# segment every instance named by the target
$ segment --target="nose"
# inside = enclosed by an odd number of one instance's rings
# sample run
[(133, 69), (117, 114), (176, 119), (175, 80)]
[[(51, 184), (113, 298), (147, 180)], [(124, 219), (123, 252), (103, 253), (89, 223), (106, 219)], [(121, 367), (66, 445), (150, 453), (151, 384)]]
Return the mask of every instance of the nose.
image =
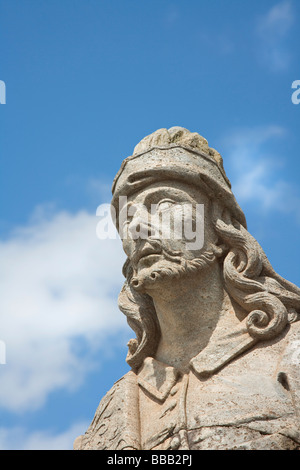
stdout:
[(143, 218), (139, 216), (134, 216), (130, 222), (127, 227), (127, 236), (124, 236), (122, 239), (123, 248), (130, 260), (140, 245), (143, 240), (147, 240), (151, 235), (151, 227), (148, 222), (148, 221)]

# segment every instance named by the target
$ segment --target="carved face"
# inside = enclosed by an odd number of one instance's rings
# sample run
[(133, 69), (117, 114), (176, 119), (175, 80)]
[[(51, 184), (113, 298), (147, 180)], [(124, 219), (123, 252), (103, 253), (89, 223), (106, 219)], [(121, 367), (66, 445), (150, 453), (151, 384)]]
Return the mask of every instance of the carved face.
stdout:
[(177, 182), (169, 182), (164, 184), (160, 182), (147, 187), (128, 198), (120, 213), (120, 234), (123, 241), (123, 248), (129, 259), (133, 270), (132, 286), (138, 289), (142, 286), (149, 288), (154, 285), (166, 274), (172, 275), (183, 271), (186, 266), (195, 259), (199, 260), (211, 244), (217, 240), (209, 216), (209, 201), (206, 195), (198, 188)]

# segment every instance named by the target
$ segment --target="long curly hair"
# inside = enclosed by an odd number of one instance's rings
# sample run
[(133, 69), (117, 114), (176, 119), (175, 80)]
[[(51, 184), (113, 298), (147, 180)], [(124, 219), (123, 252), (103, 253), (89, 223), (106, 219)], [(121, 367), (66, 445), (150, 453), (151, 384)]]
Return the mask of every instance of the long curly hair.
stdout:
[[(236, 220), (227, 208), (226, 209), (218, 199), (211, 199), (210, 209), (214, 228), (218, 239), (217, 246), (219, 251), (218, 260), (222, 267), (224, 287), (230, 298), (234, 300), (242, 309), (245, 315), (247, 328), (249, 335), (259, 341), (275, 338), (290, 323), (299, 319), (300, 305), (300, 289), (275, 272), (260, 245), (241, 223)], [(154, 305), (150, 296), (136, 291), (130, 286), (133, 271), (128, 258), (123, 267), (123, 273), (126, 279), (119, 296), (119, 308), (126, 315), (129, 326), (134, 330), (136, 337), (128, 342), (128, 352), (126, 360), (133, 370), (137, 370), (147, 356), (154, 356), (160, 339), (160, 329)]]

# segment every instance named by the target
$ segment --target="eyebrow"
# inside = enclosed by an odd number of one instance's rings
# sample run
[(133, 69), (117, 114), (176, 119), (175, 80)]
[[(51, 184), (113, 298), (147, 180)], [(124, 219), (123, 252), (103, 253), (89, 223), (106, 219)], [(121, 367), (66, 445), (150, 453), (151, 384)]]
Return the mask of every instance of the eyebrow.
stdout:
[[(177, 188), (175, 188), (164, 186), (165, 187), (155, 188), (153, 191), (146, 195), (143, 203), (136, 203), (144, 205), (147, 209), (150, 200), (155, 196), (158, 198), (165, 198), (169, 197), (170, 198), (174, 197), (174, 198), (178, 199), (178, 202), (187, 201), (192, 203), (196, 201), (187, 193)], [(122, 220), (123, 214), (128, 215), (128, 211), (131, 206), (135, 204), (134, 198), (130, 201), (126, 202), (122, 208), (119, 212), (119, 218), (118, 216), (119, 221)], [(127, 217), (124, 217), (124, 221), (127, 220)], [(158, 204), (159, 201), (152, 204)], [(135, 192), (135, 197), (137, 194)]]
[(179, 189), (170, 187), (170, 188), (163, 187), (165, 188), (163, 188), (157, 188), (157, 190), (152, 192), (149, 194), (145, 196), (144, 203), (145, 207), (149, 203), (149, 199), (153, 199), (154, 196), (167, 198), (168, 197), (172, 198), (173, 197), (181, 201), (188, 199), (190, 203), (195, 201), (193, 199), (190, 195), (183, 191)]

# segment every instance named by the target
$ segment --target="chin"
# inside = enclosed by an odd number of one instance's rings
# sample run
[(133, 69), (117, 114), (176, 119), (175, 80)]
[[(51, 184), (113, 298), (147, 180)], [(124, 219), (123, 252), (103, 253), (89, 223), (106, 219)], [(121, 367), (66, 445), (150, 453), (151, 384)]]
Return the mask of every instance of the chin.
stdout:
[(136, 291), (141, 292), (146, 292), (157, 288), (169, 281), (174, 280), (174, 278), (178, 278), (184, 274), (186, 270), (185, 264), (183, 265), (168, 261), (158, 262), (148, 267), (141, 268), (134, 272), (134, 274), (130, 282), (130, 284)]
[(205, 272), (206, 269), (216, 261), (216, 256), (211, 251), (207, 251), (198, 258), (191, 260), (181, 259), (181, 263), (165, 260), (160, 260), (154, 263), (150, 266), (141, 266), (134, 271), (130, 284), (132, 288), (141, 293), (146, 293), (168, 283), (185, 276), (195, 275), (196, 273)]

